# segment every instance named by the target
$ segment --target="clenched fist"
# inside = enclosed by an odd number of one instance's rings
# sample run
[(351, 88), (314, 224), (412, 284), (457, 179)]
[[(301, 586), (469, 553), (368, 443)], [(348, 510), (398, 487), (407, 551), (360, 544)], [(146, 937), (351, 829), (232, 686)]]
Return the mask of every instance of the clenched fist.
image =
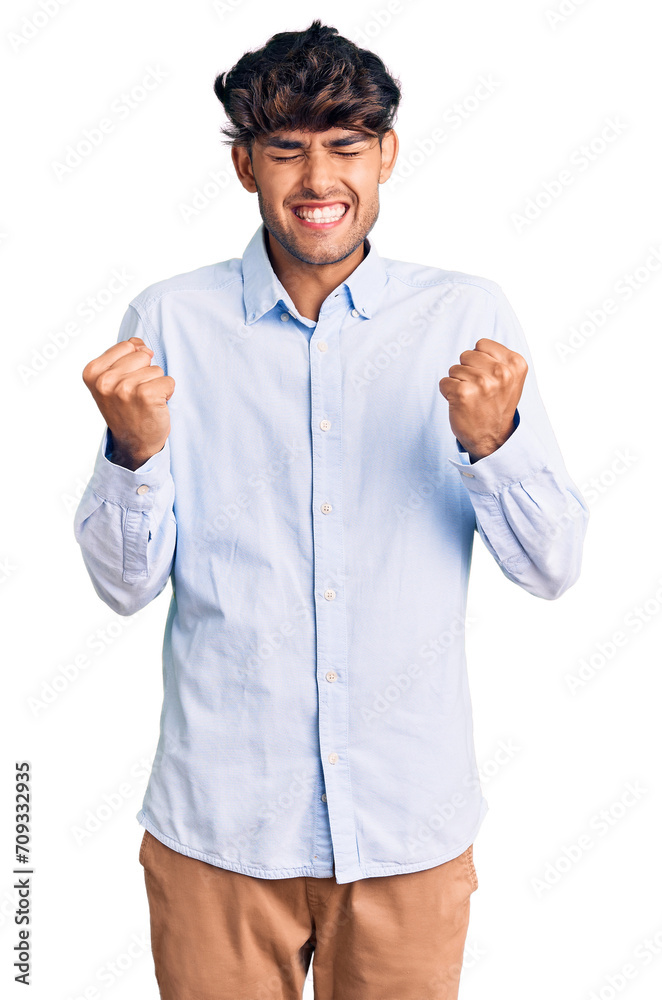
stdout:
[(526, 360), (518, 353), (491, 339), (481, 338), (476, 343), (474, 350), (466, 350), (460, 354), (460, 364), (450, 366), (448, 376), (439, 381), (440, 392), (448, 401), (451, 430), (473, 462), (493, 452), (505, 442), (514, 430), (514, 414), (520, 399), (528, 367)]
[(170, 416), (167, 402), (174, 392), (175, 382), (173, 378), (165, 375), (161, 367), (151, 364), (153, 352), (140, 337), (131, 337), (112, 346), (85, 366), (82, 376), (110, 430), (113, 444), (112, 462), (134, 470), (163, 448), (170, 431)]

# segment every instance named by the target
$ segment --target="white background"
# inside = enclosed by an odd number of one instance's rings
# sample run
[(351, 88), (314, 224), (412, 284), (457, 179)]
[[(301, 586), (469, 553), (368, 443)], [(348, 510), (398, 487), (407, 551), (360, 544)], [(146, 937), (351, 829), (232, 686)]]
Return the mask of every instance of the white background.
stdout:
[[(153, 281), (241, 254), (260, 221), (257, 198), (240, 187), (218, 130), (225, 119), (212, 88), (215, 76), (278, 31), (304, 29), (316, 16), (380, 55), (402, 83), (403, 98), (396, 126), (402, 144), (395, 178), (380, 188), (381, 216), (371, 236), (381, 255), (482, 275), (500, 282), (525, 330), (543, 398), (571, 475), (592, 507), (580, 580), (555, 603), (532, 597), (507, 580), (475, 536), (467, 647), (478, 760), (490, 809), (473, 850), (480, 886), (472, 897), (461, 999), (609, 1000), (659, 997), (662, 972), (659, 643), (662, 600), (659, 498), (660, 269), (662, 260), (659, 41), (653, 4), (637, 0), (434, 3), (430, 0), (355, 2), (269, 4), (266, 0), (95, 2), (49, 0), (51, 15), (28, 0), (2, 6), (3, 171), (0, 254), (2, 272), (3, 536), (0, 554), (3, 622), (2, 839), (0, 846), (0, 976), (12, 997), (26, 994), (14, 983), (13, 761), (29, 759), (33, 769), (33, 1000), (92, 997), (157, 1000), (143, 875), (137, 857), (142, 831), (136, 820), (156, 744), (162, 692), (161, 645), (170, 589), (131, 619), (116, 617), (94, 593), (73, 534), (73, 514), (106, 426), (80, 376), (85, 363), (114, 343), (128, 300)], [(114, 130), (60, 178), (56, 172), (67, 151), (109, 115)], [(165, 76), (125, 117), (112, 111), (152, 69)], [(544, 190), (565, 168), (573, 180), (545, 203)], [(115, 269), (131, 276), (119, 295), (104, 294)], [(565, 852), (584, 834), (593, 845), (572, 863)], [(591, 326), (587, 315), (612, 298), (614, 313)], [(187, 221), (182, 206), (190, 206), (208, 183), (208, 201)], [(69, 682), (62, 671), (83, 654), (88, 664)], [(89, 295), (100, 310), (89, 323), (78, 311)], [(585, 323), (584, 340), (563, 354), (573, 329)], [(620, 124), (610, 141), (597, 140), (609, 119)], [(594, 666), (574, 691), (582, 659)], [(636, 271), (636, 289), (626, 298), (625, 284)], [(436, 145), (430, 135), (441, 126), (447, 139)], [(595, 826), (599, 811), (607, 810), (608, 826)], [(578, 149), (592, 146), (586, 170)], [(528, 201), (531, 219), (518, 226)]]

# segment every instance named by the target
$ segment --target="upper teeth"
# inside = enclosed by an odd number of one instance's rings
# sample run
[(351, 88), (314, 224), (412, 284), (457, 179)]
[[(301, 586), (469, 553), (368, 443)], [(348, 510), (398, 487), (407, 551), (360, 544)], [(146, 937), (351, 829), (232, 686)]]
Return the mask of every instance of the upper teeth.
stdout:
[(342, 217), (347, 210), (347, 206), (343, 205), (335, 205), (337, 206), (311, 209), (304, 207), (295, 209), (295, 213), (301, 218), (312, 221), (316, 221), (320, 220), (327, 221), (334, 221)]

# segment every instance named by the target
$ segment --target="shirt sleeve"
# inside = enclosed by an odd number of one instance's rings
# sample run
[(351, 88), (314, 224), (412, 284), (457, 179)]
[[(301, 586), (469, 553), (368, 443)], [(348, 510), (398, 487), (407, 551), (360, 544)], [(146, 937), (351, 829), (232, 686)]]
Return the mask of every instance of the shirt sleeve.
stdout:
[[(74, 533), (96, 593), (108, 606), (121, 615), (133, 615), (162, 592), (170, 576), (176, 548), (176, 519), (174, 511), (175, 488), (170, 468), (170, 452), (169, 437), (162, 449), (134, 471), (111, 462), (112, 434), (106, 425), (98, 450), (92, 475), (83, 493), (74, 516)], [(136, 309), (129, 305), (121, 323), (117, 343), (138, 335), (155, 351)]]
[(474, 508), (477, 531), (506, 577), (533, 595), (552, 600), (560, 596), (579, 578), (584, 539), (589, 517), (586, 501), (569, 475), (540, 395), (529, 349), (519, 322), (501, 288), (496, 285), (494, 329), (484, 335), (521, 354), (527, 362), (528, 370), (514, 419), (515, 429), (503, 445), (490, 454), (472, 463), (457, 438), (458, 459), (448, 459), (457, 468)]

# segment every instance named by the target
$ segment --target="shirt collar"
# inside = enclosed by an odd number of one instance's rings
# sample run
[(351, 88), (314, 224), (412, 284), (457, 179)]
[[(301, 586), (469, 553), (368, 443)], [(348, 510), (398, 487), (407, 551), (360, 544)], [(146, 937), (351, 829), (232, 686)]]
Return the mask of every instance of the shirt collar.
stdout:
[[(286, 290), (274, 272), (265, 245), (265, 228), (262, 222), (246, 247), (242, 259), (243, 291), (247, 325), (251, 325), (287, 296)], [(387, 281), (387, 274), (384, 261), (370, 240), (365, 238), (366, 256), (342, 284), (346, 286), (351, 296), (354, 306), (364, 318), (371, 318), (381, 299), (383, 289)]]

